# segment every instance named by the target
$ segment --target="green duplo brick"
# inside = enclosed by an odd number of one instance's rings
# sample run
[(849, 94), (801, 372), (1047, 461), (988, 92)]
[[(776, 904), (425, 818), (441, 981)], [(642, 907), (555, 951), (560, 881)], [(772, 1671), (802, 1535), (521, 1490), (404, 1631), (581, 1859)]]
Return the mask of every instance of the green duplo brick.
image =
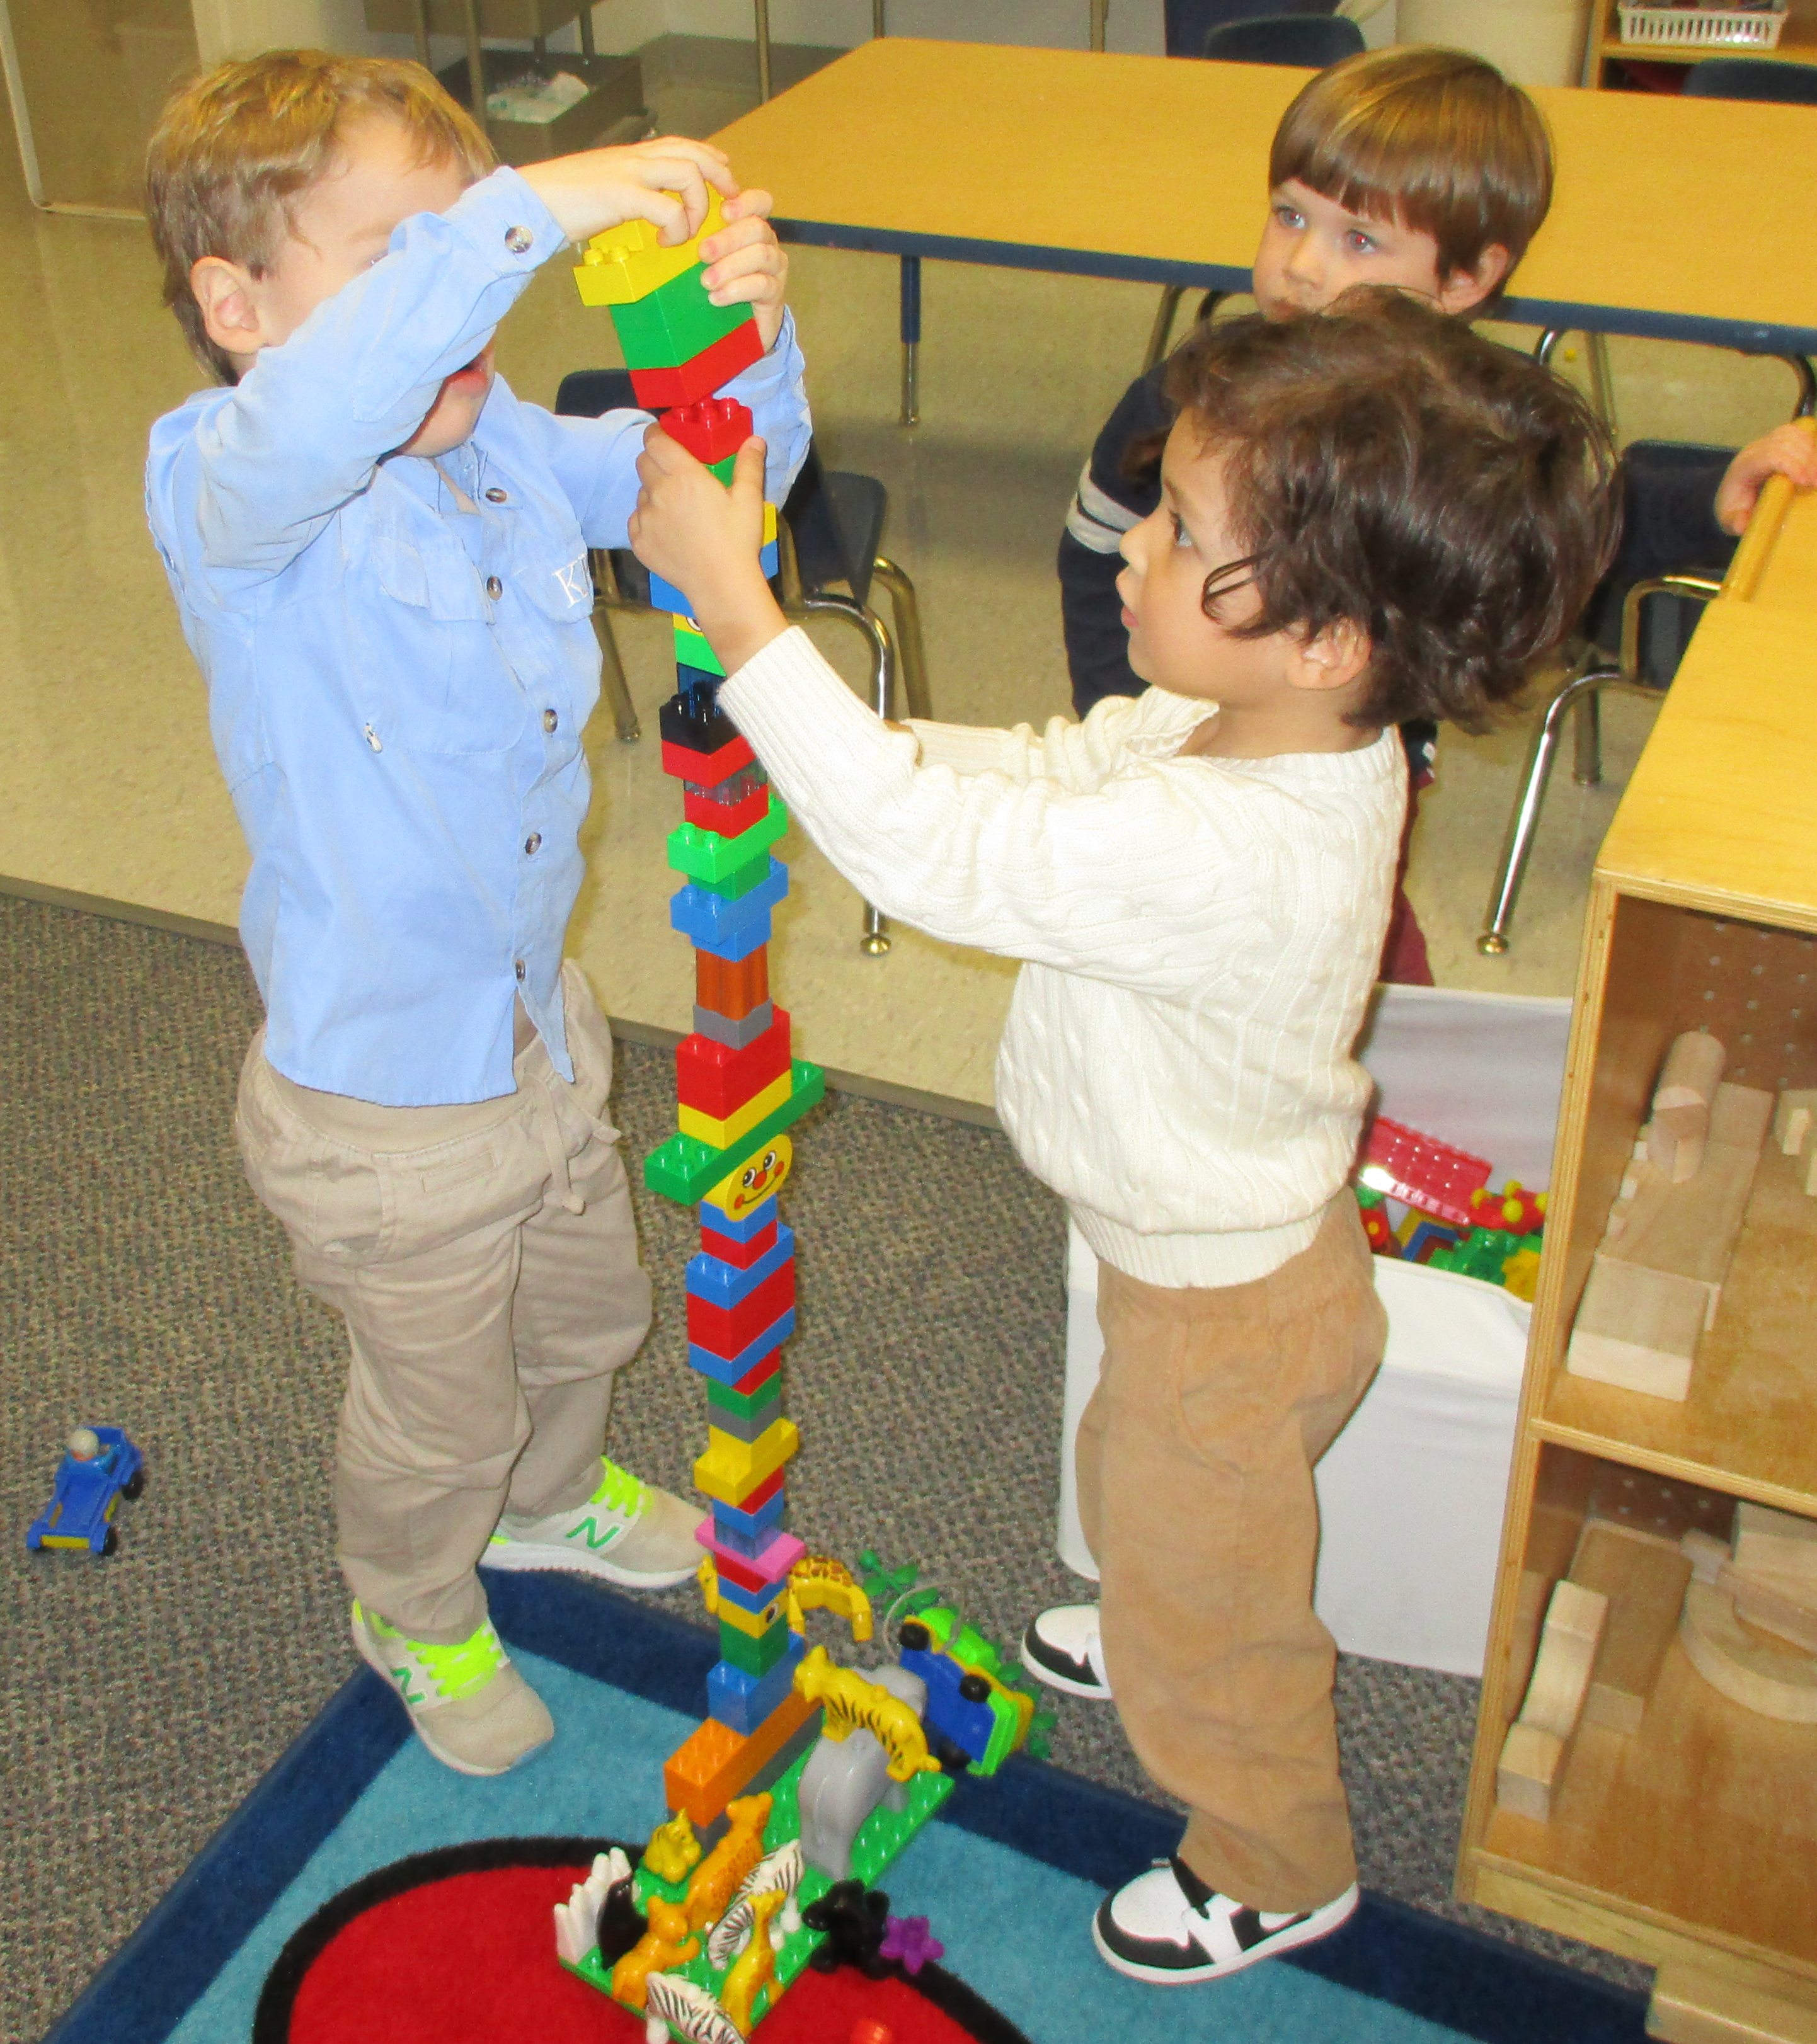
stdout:
[(678, 620), (675, 631), (675, 657), (677, 663), (724, 677), (725, 669), (704, 635), (698, 631), (687, 630)]
[(825, 1070), (803, 1059), (791, 1062), (792, 1092), (788, 1101), (736, 1143), (720, 1148), (679, 1132), (645, 1158), (644, 1182), (653, 1192), (678, 1202), (691, 1204), (759, 1151), (776, 1135), (782, 1132), (823, 1097)]
[(722, 308), (713, 305), (701, 283), (703, 267), (699, 264), (634, 302), (611, 307), (611, 318), (629, 368), (639, 370), (679, 367), (712, 346), (751, 317), (751, 306), (745, 302)]
[(734, 478), (737, 456), (733, 455), (725, 457), (722, 460), (710, 465), (709, 472), (727, 487), (730, 486)]
[(685, 821), (671, 832), (667, 841), (669, 866), (702, 885), (713, 888), (754, 864), (761, 875), (768, 871), (768, 850), (786, 832), (790, 820), (785, 806), (772, 789), (767, 816), (736, 836), (726, 837)]
[(719, 1630), (719, 1644), (722, 1659), (757, 1678), (767, 1674), (785, 1655), (791, 1635), (786, 1619), (780, 1619), (760, 1636), (753, 1637), (733, 1626), (722, 1623)]
[(695, 878), (694, 884), (726, 900), (734, 901), (752, 890), (768, 876), (772, 855), (765, 847), (747, 863), (713, 879)]
[(744, 1419), (753, 1419), (764, 1413), (767, 1408), (780, 1406), (782, 1393), (781, 1374), (779, 1370), (751, 1393), (741, 1393), (731, 1388), (708, 1379), (708, 1401), (710, 1413), (717, 1409), (733, 1413)]

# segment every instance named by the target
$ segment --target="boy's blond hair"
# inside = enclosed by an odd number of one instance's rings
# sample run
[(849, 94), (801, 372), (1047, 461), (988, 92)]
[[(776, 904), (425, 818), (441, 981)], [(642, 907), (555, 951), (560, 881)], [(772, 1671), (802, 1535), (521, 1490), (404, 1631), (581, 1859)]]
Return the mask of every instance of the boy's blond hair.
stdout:
[(364, 117), (387, 117), (402, 123), (425, 163), (452, 161), (474, 180), (490, 172), (497, 160), (482, 130), (425, 68), (412, 61), (348, 57), (320, 51), (291, 49), (221, 63), (179, 90), (167, 105), (147, 150), (146, 209), (154, 242), (164, 267), (164, 295), (195, 355), (222, 382), (237, 380), (231, 359), (209, 339), (190, 282), (194, 264), (206, 256), (227, 259), (260, 277), (271, 267), (291, 230), (293, 205), (333, 167), (347, 128)]
[(1395, 222), (1434, 237), (1439, 281), (1476, 268), (1485, 251), (1496, 244), (1507, 249), (1511, 271), (1546, 216), (1553, 192), (1553, 163), (1548, 130), (1534, 101), (1486, 61), (1460, 51), (1412, 45), (1360, 53), (1318, 75), (1296, 95), (1276, 129), (1268, 164), (1271, 187), (1293, 179), (1356, 213)]

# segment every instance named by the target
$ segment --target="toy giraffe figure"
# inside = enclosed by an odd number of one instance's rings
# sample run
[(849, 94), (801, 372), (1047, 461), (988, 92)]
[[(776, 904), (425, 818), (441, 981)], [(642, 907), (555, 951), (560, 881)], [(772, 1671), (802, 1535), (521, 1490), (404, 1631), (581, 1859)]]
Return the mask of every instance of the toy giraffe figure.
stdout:
[(754, 1925), (749, 1941), (727, 1973), (721, 1988), (720, 2000), (726, 2014), (742, 2034), (749, 2035), (758, 2014), (755, 2005), (758, 1994), (772, 1989), (775, 1975), (775, 1952), (770, 1938), (770, 1920), (783, 1909), (788, 1898), (782, 1890), (773, 1890), (749, 1899)]
[[(789, 1702), (793, 1669), (803, 1649), (787, 1623), (783, 1592), (803, 1543), (780, 1529), (785, 1468), (799, 1442), (781, 1403), (780, 1347), (795, 1327), (795, 1238), (778, 1217), (776, 1196), (792, 1161), (787, 1129), (822, 1096), (823, 1073), (791, 1055), (790, 1016), (772, 1001), (766, 959), (773, 909), (787, 893), (787, 870), (771, 851), (789, 820), (749, 746), (717, 704), (723, 670), (680, 591), (653, 576), (651, 603), (673, 617), (678, 691), (660, 711), (663, 767), (683, 782), (684, 819), (668, 839), (669, 863), (686, 882), (671, 898), (671, 923), (695, 946), (694, 1028), (676, 1047), (679, 1132), (645, 1159), (645, 1179), (653, 1190), (683, 1204), (699, 1203), (701, 1248), (686, 1269), (688, 1362), (706, 1379), (710, 1439), (694, 1479), (714, 1507), (698, 1536), (710, 1557), (722, 1658), (708, 1678), (709, 1714), (739, 1736), (753, 1735)], [(595, 238), (576, 275), (583, 302), (609, 306), (639, 402), (659, 413), (661, 427), (726, 484), (753, 421), (745, 406), (715, 393), (762, 353), (749, 305), (713, 306), (703, 285), (698, 241), (723, 225), (718, 196), (710, 192), (708, 214), (693, 241), (664, 248), (650, 224), (635, 221)], [(777, 571), (776, 513), (765, 509), (764, 567)]]

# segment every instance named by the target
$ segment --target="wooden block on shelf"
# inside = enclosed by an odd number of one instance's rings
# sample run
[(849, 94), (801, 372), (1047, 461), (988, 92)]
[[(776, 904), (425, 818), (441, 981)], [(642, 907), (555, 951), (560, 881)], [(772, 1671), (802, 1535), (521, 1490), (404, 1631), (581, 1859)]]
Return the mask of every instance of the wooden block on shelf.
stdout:
[(1680, 1640), (1693, 1666), (1711, 1685), (1743, 1708), (1772, 1719), (1789, 1723), (1817, 1723), (1817, 1657), (1762, 1640), (1746, 1631), (1724, 1589), (1692, 1581), (1687, 1590), (1680, 1630)]
[(1817, 1587), (1817, 1522), (1756, 1504), (1744, 1502), (1738, 1506), (1734, 1537), (1734, 1565), (1750, 1573), (1792, 1577)]
[(1711, 1108), (1710, 1135), (1696, 1177), (1677, 1185), (1651, 1161), (1638, 1167), (1633, 1199), (1611, 1213), (1610, 1230), (1597, 1252), (1599, 1258), (1694, 1281), (1707, 1290), (1705, 1327), (1713, 1324), (1727, 1270), (1753, 1186), (1753, 1176), (1773, 1105), (1773, 1096), (1759, 1089), (1725, 1085), (1718, 1087)]
[(1817, 1654), (1817, 1605), (1786, 1595), (1775, 1585), (1785, 1578), (1769, 1582), (1729, 1565), (1722, 1570), (1717, 1579), (1718, 1587), (1730, 1594), (1737, 1616), (1748, 1623), (1795, 1645), (1807, 1654)]
[(1786, 1089), (1777, 1096), (1773, 1125), (1773, 1136), (1782, 1155), (1796, 1157), (1804, 1155), (1817, 1113), (1817, 1089)]
[(1784, 1995), (1768, 1992), (1752, 1984), (1677, 1964), (1661, 1965), (1655, 1979), (1646, 2018), (1647, 2034), (1671, 2044), (1817, 2044), (1817, 1998), (1804, 1984), (1786, 1979)]
[(1730, 1548), (1728, 1543), (1705, 1531), (1692, 1528), (1682, 1535), (1679, 1545), (1695, 1579), (1704, 1584), (1716, 1584), (1723, 1570), (1730, 1565)]
[(1615, 1259), (1599, 1250), (1592, 1262), (1567, 1348), (1566, 1368), (1572, 1374), (1681, 1403), (1688, 1394), (1697, 1343), (1705, 1327), (1709, 1301), (1708, 1287), (1689, 1278)]
[(1498, 1806), (1541, 1823), (1549, 1820), (1553, 1799), (1561, 1781), (1566, 1754), (1566, 1742), (1554, 1734), (1519, 1720), (1507, 1728), (1497, 1769), (1496, 1792)]
[(1630, 1736), (1638, 1732), (1661, 1664), (1676, 1631), (1692, 1565), (1682, 1554), (1625, 1537), (1607, 1527), (1589, 1526), (1571, 1570), (1570, 1581), (1607, 1596), (1609, 1611), (1584, 1706), (1584, 1719)]
[(1673, 1183), (1686, 1183), (1698, 1174), (1711, 1130), (1711, 1107), (1726, 1062), (1726, 1051), (1721, 1042), (1705, 1032), (1680, 1034), (1670, 1047), (1655, 1091), (1646, 1139), (1648, 1158)]
[(1605, 1596), (1566, 1580), (1556, 1584), (1546, 1608), (1538, 1651), (1519, 1719), (1505, 1735), (1497, 1773), (1497, 1801), (1515, 1812), (1542, 1822), (1549, 1820), (1581, 1716), (1609, 1606)]

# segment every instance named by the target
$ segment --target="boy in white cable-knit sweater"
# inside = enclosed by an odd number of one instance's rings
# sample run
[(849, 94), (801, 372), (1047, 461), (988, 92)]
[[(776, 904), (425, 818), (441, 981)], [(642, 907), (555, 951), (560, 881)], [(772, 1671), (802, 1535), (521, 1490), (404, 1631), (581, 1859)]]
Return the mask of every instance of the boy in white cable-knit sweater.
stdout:
[(684, 590), (729, 676), (720, 697), (814, 840), (873, 903), (935, 936), (1024, 959), (996, 1070), (1000, 1119), (1029, 1167), (1061, 1193), (1099, 1259), (1104, 1373), (1079, 1435), (1080, 1513), (1103, 1573), (1102, 1604), (1043, 1613), (1024, 1642), (1030, 1666), (1061, 1688), (1114, 1700), (1144, 1765), (1191, 1810), (1179, 1851), (1105, 1899), (1093, 1925), (1098, 1950), (1119, 1971), (1164, 1984), (1211, 1979), (1335, 1929), (1356, 1906), (1355, 1869), (1330, 1708), (1334, 1650), (1310, 1604), (1318, 1523), (1311, 1471), (1378, 1367), (1385, 1327), (1348, 1178), (1369, 1085), (1351, 1055), (1383, 939), (1406, 791), (1395, 723), (1413, 715), (1480, 724), (1575, 619), (1611, 548), (1607, 435), (1567, 387), (1411, 298), (1370, 290), (1318, 318), (1202, 327), (1176, 356), (1161, 506), (1125, 537), (1122, 591), (1133, 666), (1153, 686), (1043, 734), (879, 724), (777, 610), (759, 571), (760, 460), (748, 446), (729, 494), (659, 431), (647, 443), (633, 542), (651, 567)]

